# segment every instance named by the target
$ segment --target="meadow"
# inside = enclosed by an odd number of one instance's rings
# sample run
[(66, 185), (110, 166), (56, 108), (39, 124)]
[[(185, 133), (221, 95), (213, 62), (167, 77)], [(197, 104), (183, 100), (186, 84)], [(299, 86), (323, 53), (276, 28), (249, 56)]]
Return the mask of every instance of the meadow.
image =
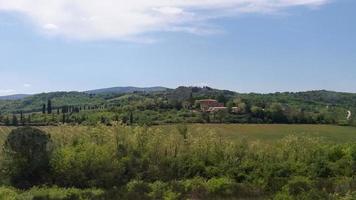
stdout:
[(94, 126), (45, 126), (38, 129), (28, 128), (0, 127), (0, 141), (2, 148), (0, 156), (0, 199), (13, 199), (76, 200), (121, 199), (134, 200), (138, 199), (149, 200), (163, 199), (172, 200), (195, 199), (235, 199), (316, 200), (332, 199), (339, 200), (356, 198), (356, 142), (356, 128), (326, 125), (268, 125), (246, 124), (189, 124), (154, 126), (130, 126), (119, 124), (108, 126), (99, 124)]
[[(284, 138), (289, 135), (315, 137), (323, 140), (327, 142), (338, 143), (347, 143), (356, 141), (356, 127), (347, 126), (325, 125), (299, 125), (293, 124), (289, 125), (285, 124), (187, 124), (188, 131), (192, 134), (212, 132), (226, 139), (233, 141), (247, 140), (250, 141), (273, 142)], [(48, 133), (69, 135), (77, 134), (88, 130), (88, 126), (43, 126), (45, 127), (38, 127)], [(169, 134), (173, 134), (177, 133), (177, 125), (163, 125), (159, 126), (152, 126), (151, 129), (155, 129)], [(0, 140), (3, 141), (6, 137), (6, 136), (13, 128), (10, 127), (0, 126)], [(106, 127), (107, 129), (112, 131), (112, 128)]]
[[(356, 141), (356, 127), (343, 126), (327, 125), (299, 125), (293, 124), (289, 125), (283, 124), (195, 124), (191, 125), (188, 125), (188, 128), (192, 133), (213, 131), (219, 135), (230, 140), (244, 140), (253, 141), (260, 140), (264, 142), (271, 142), (279, 140), (289, 135), (301, 136), (316, 137), (322, 139), (326, 141), (339, 143), (350, 142)], [(172, 130), (172, 125), (168, 125), (160, 127), (164, 129), (163, 130), (167, 129), (167, 131)]]

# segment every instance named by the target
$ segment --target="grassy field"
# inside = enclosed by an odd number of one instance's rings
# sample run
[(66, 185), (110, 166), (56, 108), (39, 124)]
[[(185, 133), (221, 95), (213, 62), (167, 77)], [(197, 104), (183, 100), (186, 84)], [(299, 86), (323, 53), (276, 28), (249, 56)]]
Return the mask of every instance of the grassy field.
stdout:
[[(329, 142), (341, 143), (356, 142), (356, 127), (350, 127), (327, 125), (292, 125), (262, 124), (264, 125), (256, 124), (189, 124), (188, 129), (189, 133), (193, 134), (198, 133), (206, 133), (213, 132), (218, 134), (223, 137), (233, 140), (240, 140), (245, 139), (251, 141), (259, 140), (266, 142), (272, 142), (285, 137), (289, 135), (319, 137)], [(55, 133), (57, 136), (62, 134), (71, 135), (86, 131), (91, 128), (82, 126), (62, 126), (58, 127), (40, 127), (48, 133)], [(156, 126), (152, 129), (160, 129), (164, 132), (169, 133), (177, 133), (177, 125), (166, 125), (162, 126)], [(10, 132), (11, 128), (7, 127), (0, 127), (0, 141), (4, 141), (6, 135)], [(109, 126), (108, 129), (112, 129)]]
[[(350, 127), (327, 125), (294, 125), (266, 124), (261, 125), (259, 124), (194, 124), (188, 126), (191, 133), (200, 132), (206, 132), (213, 131), (224, 137), (234, 140), (246, 139), (249, 140), (259, 140), (269, 142), (277, 140), (285, 137), (289, 135), (306, 136), (317, 137), (325, 139), (326, 141), (339, 143), (354, 142), (356, 141), (356, 127)], [(166, 126), (162, 126), (163, 130), (167, 130), (172, 129), (172, 125), (168, 125)]]

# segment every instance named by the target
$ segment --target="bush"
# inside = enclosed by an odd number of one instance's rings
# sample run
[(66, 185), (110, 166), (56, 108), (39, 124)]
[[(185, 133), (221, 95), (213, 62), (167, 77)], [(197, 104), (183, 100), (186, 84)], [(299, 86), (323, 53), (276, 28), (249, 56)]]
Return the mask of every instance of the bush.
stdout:
[(137, 199), (144, 200), (148, 200), (150, 199), (149, 195), (150, 191), (150, 188), (148, 184), (140, 180), (133, 180), (127, 184), (126, 189), (125, 195), (127, 200), (139, 200)]
[(168, 183), (160, 182), (162, 181), (157, 181), (151, 184), (150, 185), (151, 192), (149, 193), (149, 197), (152, 199), (156, 200), (160, 199), (169, 200), (176, 200), (180, 199), (180, 193), (174, 191), (173, 192), (171, 187)]
[(185, 188), (185, 193), (192, 199), (204, 199), (208, 195), (208, 191), (206, 182), (203, 178), (199, 177), (197, 177), (192, 179), (183, 181), (183, 184)]
[(17, 200), (17, 191), (15, 189), (4, 187), (0, 187), (0, 200)]
[(49, 162), (51, 151), (51, 141), (50, 136), (43, 131), (39, 129), (28, 127), (23, 127), (11, 131), (7, 138), (5, 142), (4, 148), (6, 155), (7, 159), (5, 163), (5, 170), (9, 177), (12, 185), (19, 188), (28, 188), (32, 186), (41, 184), (48, 183), (50, 167)]
[(169, 186), (168, 184), (161, 181), (157, 181), (149, 185), (151, 192), (149, 194), (150, 198), (155, 199), (163, 199), (163, 198), (165, 194), (169, 188)]
[(213, 178), (207, 181), (207, 186), (209, 193), (209, 194), (217, 196), (232, 196), (234, 192), (234, 188), (236, 185), (234, 181), (228, 178)]
[(94, 187), (109, 188), (113, 186), (118, 185), (121, 180), (121, 176), (123, 168), (120, 167), (118, 160), (113, 157), (113, 151), (106, 146), (87, 143), (83, 143), (70, 147), (65, 147), (57, 150), (54, 153), (51, 160), (55, 184), (65, 187), (89, 188)]
[(290, 180), (286, 186), (284, 186), (284, 191), (285, 189), (288, 193), (289, 194), (293, 196), (296, 196), (304, 192), (307, 192), (311, 190), (312, 189), (312, 185), (310, 180), (308, 178), (304, 177), (295, 177), (291, 180)]
[(94, 189), (90, 189), (82, 190), (71, 188), (66, 189), (54, 187), (52, 188), (37, 188), (35, 187), (30, 190), (24, 194), (22, 195), (30, 196), (34, 200), (87, 200), (98, 200), (102, 199), (103, 191)]
[(235, 198), (248, 199), (273, 197), (277, 199), (325, 199), (337, 193), (342, 197), (356, 189), (356, 183), (354, 176), (356, 169), (356, 144), (330, 144), (308, 137), (291, 136), (272, 144), (260, 142), (233, 142), (215, 133), (192, 129), (190, 134), (184, 140), (185, 127), (182, 127), (181, 134), (175, 129), (167, 133), (166, 127), (131, 127), (114, 124), (113, 127), (98, 125), (94, 127), (75, 126), (71, 127), (62, 126), (59, 131), (52, 133), (55, 149), (51, 150), (52, 142), (48, 135), (38, 129), (26, 128), (13, 130), (5, 142), (5, 156), (0, 158), (0, 164), (3, 168), (0, 172), (7, 172), (0, 175), (0, 179), (3, 184), (26, 189), (34, 185), (43, 185), (70, 188), (74, 187), (80, 189), (34, 188), (26, 192), (10, 188), (0, 188), (0, 195), (7, 199), (30, 199), (35, 197), (39, 199), (49, 199), (57, 197), (61, 199), (90, 199), (93, 194), (91, 190), (80, 190), (87, 188), (101, 188), (106, 192), (94, 198), (115, 199), (226, 199)]
[(104, 200), (103, 196), (104, 192), (102, 190), (92, 189), (81, 190), (72, 188), (65, 189), (56, 187), (48, 188), (46, 187), (42, 188), (34, 187), (29, 190), (24, 192), (16, 190), (11, 188), (1, 187), (0, 190), (0, 200)]

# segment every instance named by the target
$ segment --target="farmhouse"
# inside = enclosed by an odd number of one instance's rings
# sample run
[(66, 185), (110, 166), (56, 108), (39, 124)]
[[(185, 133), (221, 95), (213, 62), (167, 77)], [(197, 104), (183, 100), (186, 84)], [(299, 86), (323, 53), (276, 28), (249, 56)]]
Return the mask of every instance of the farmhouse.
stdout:
[[(200, 107), (201, 111), (215, 113), (213, 112), (226, 111), (228, 110), (228, 107), (225, 107), (223, 103), (219, 103), (217, 100), (211, 99), (204, 99), (202, 100), (197, 100), (196, 103), (200, 105)], [(232, 113), (239, 113), (240, 111), (241, 110), (237, 107), (232, 107), (231, 110)]]
[(226, 107), (211, 107), (206, 111), (209, 112), (213, 112), (211, 113), (222, 111), (226, 111), (229, 109)]
[(224, 107), (224, 104), (223, 103), (219, 103), (217, 100), (211, 99), (205, 99), (201, 100), (197, 100), (196, 103), (200, 104), (200, 108), (201, 110), (206, 112), (209, 111), (210, 108), (217, 107)]

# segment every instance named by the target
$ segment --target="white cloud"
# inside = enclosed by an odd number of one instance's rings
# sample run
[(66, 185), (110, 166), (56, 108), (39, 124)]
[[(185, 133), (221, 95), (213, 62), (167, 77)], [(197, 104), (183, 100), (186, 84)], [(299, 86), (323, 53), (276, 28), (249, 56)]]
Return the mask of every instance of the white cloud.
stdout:
[(26, 83), (22, 85), (24, 86), (22, 87), (28, 88), (32, 86), (31, 84)]
[(58, 29), (58, 27), (54, 24), (52, 24), (48, 23), (50, 24), (45, 24), (43, 27), (43, 29), (50, 31), (53, 31)]
[(5, 94), (5, 95), (16, 92), (15, 90), (11, 89), (0, 89), (0, 93), (1, 95)]
[(73, 39), (90, 40), (113, 39), (129, 39), (153, 31), (184, 31), (192, 33), (204, 33), (204, 31), (197, 31), (197, 29), (204, 29), (199, 25), (205, 23), (212, 18), (223, 17), (245, 13), (263, 13), (276, 12), (289, 7), (301, 6), (308, 7), (316, 7), (325, 4), (328, 0), (0, 0), (0, 11), (13, 11), (24, 15), (29, 18), (32, 23), (41, 30), (47, 33), (58, 35)]

